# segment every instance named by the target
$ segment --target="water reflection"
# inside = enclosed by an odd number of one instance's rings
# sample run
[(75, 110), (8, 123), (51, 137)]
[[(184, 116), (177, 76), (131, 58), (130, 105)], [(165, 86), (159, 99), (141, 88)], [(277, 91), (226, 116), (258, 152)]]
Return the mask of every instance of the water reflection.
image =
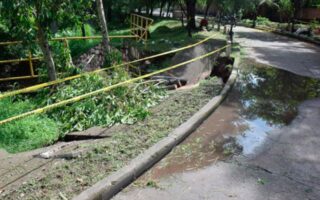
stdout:
[(254, 153), (258, 147), (262, 145), (270, 132), (274, 130), (290, 124), (297, 114), (298, 105), (306, 100), (318, 97), (320, 96), (320, 80), (298, 76), (289, 72), (269, 67), (256, 65), (248, 62), (241, 68), (239, 77), (235, 86), (221, 106), (184, 142), (176, 148), (164, 159), (145, 175), (142, 180), (155, 179), (182, 172), (193, 170), (193, 171), (213, 163), (218, 159), (226, 159), (235, 154), (240, 154), (248, 155)]
[(241, 93), (241, 102), (244, 109), (241, 115), (250, 120), (261, 119), (271, 125), (288, 125), (295, 117), (297, 113), (297, 108), (300, 103), (306, 100), (320, 96), (320, 81), (315, 79), (298, 76), (289, 72), (269, 67), (256, 67), (251, 64), (241, 70), (241, 74), (237, 86)]

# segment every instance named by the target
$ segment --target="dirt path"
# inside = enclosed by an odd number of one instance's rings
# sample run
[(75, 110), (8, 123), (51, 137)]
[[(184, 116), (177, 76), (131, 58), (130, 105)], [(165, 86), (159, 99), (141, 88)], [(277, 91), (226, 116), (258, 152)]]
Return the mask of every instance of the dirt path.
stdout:
[[(283, 200), (320, 199), (320, 122), (320, 56), (320, 48), (301, 42), (287, 38), (242, 27), (237, 27), (236, 32), (238, 39), (245, 49), (246, 57), (255, 61), (247, 60), (242, 67), (239, 80), (227, 99), (201, 126), (193, 135), (139, 179), (133, 185), (116, 196), (115, 200), (134, 199), (144, 200), (151, 199), (245, 199), (261, 200), (270, 199)], [(265, 65), (271, 65), (277, 68), (272, 68)], [(262, 65), (254, 62), (266, 64)]]

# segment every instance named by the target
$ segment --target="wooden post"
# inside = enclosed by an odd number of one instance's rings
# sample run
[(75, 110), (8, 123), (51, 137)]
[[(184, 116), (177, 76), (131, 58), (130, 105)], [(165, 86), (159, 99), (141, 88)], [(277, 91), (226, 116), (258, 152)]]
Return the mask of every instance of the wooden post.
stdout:
[(146, 19), (146, 24), (145, 29), (146, 33), (145, 34), (145, 39), (147, 42), (148, 38), (148, 27), (149, 23), (148, 25), (149, 21), (147, 20)]
[(133, 23), (132, 25), (133, 21), (133, 16), (131, 13), (130, 18), (130, 31), (132, 35), (133, 33)]
[(29, 54), (29, 59), (28, 57), (29, 61), (29, 65), (31, 76), (34, 77), (35, 76), (34, 71), (32, 59), (32, 53), (30, 49)]
[(232, 50), (232, 45), (231, 41), (227, 41), (228, 46), (229, 45), (226, 49), (226, 56), (229, 57), (231, 56)]
[(141, 25), (140, 31), (141, 29), (140, 33), (141, 31), (140, 38), (142, 41), (143, 39), (143, 34), (144, 28), (143, 30), (144, 24), (144, 18), (141, 18), (140, 27)]
[[(134, 15), (133, 22), (134, 27), (133, 25), (134, 31), (134, 35), (137, 35), (137, 31), (136, 20), (137, 20), (136, 15)], [(136, 37), (136, 39), (137, 39), (137, 38)]]

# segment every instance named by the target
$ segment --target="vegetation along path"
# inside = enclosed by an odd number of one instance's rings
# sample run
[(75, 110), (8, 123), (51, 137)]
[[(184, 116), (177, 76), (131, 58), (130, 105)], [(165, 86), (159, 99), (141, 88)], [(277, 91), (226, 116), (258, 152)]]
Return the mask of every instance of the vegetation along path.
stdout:
[(241, 63), (240, 76), (235, 86), (226, 100), (191, 136), (171, 153), (128, 188), (113, 198), (118, 200), (127, 199), (260, 199), (320, 199), (320, 172), (319, 159), (320, 143), (319, 137), (320, 131), (320, 60), (319, 56), (320, 48), (306, 43), (270, 33), (242, 27), (237, 27), (235, 31), (237, 40), (244, 49), (244, 58)]

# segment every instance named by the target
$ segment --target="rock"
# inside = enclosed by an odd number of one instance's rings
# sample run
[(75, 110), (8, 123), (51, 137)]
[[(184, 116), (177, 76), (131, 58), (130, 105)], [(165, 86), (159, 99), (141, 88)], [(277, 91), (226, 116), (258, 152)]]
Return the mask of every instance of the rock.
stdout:
[(51, 150), (40, 154), (39, 156), (42, 158), (47, 159), (49, 159), (53, 157), (55, 152)]
[(302, 35), (311, 36), (312, 34), (312, 29), (310, 28), (298, 28), (296, 32), (294, 33), (297, 35)]

